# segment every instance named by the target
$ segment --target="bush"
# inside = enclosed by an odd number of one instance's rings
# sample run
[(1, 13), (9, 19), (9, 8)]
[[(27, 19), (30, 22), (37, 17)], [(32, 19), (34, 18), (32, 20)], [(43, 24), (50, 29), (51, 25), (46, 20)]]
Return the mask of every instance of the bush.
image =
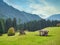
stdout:
[(0, 35), (1, 36), (2, 36), (1, 32)]
[(3, 30), (0, 30), (0, 36), (2, 36), (3, 32)]
[(15, 30), (12, 26), (11, 28), (9, 28), (8, 32), (8, 36), (12, 36), (15, 35)]
[(0, 29), (0, 36), (2, 36), (3, 32), (3, 31), (0, 26), (1, 31)]
[(3, 29), (1, 21), (0, 22), (0, 35), (1, 37), (3, 33)]

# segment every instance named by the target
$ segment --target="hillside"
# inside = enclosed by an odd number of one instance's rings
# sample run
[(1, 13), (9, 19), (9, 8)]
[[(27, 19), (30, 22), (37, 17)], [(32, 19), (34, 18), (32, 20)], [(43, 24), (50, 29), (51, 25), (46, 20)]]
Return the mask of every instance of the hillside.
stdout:
[(47, 20), (60, 20), (60, 14), (55, 14), (47, 18)]
[(3, 19), (8, 18), (14, 18), (15, 17), (18, 21), (20, 19), (22, 23), (32, 21), (36, 20), (40, 20), (41, 19), (38, 15), (27, 13), (23, 11), (20, 11), (16, 9), (11, 6), (10, 6), (6, 3), (2, 1), (4, 0), (0, 0), (0, 18), (5, 18)]
[(60, 27), (49, 27), (44, 29), (49, 30), (49, 35), (47, 37), (45, 36), (46, 37), (42, 36), (38, 36), (39, 32), (38, 34), (38, 31), (34, 32), (26, 32), (26, 35), (23, 35), (19, 36), (19, 32), (18, 34), (17, 32), (15, 36), (7, 36), (7, 34), (4, 34), (4, 35), (0, 37), (0, 45), (60, 45)]

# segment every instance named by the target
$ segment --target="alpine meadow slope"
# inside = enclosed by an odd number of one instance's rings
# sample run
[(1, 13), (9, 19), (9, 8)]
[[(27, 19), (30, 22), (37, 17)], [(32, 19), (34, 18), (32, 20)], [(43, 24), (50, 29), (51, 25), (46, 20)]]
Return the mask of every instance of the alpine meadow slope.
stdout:
[(34, 32), (26, 32), (26, 35), (20, 35), (22, 36), (17, 35), (20, 33), (16, 33), (16, 35), (14, 36), (7, 36), (7, 34), (2, 34), (4, 35), (0, 37), (0, 45), (60, 45), (60, 35), (59, 37), (60, 33), (60, 27), (47, 27), (49, 28), (44, 28), (49, 31), (49, 33), (47, 37), (45, 36), (39, 36), (38, 37), (39, 33), (38, 31)]

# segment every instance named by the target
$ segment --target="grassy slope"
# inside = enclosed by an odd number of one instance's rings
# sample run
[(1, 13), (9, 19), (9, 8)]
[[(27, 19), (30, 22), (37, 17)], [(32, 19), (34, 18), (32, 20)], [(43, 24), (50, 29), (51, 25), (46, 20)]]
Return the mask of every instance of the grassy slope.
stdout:
[(19, 36), (18, 33), (14, 36), (9, 36), (9, 37), (5, 34), (2, 36), (0, 36), (0, 45), (60, 45), (60, 27), (50, 27), (48, 28), (44, 28), (48, 30), (49, 30), (49, 36), (46, 37), (42, 36), (38, 36), (38, 32), (26, 32), (26, 35), (25, 35), (21, 36), (23, 35)]

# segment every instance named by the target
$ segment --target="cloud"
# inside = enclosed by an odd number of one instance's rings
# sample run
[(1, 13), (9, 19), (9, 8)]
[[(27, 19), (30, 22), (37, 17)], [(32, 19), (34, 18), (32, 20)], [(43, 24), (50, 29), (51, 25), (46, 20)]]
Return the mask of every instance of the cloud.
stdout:
[(21, 11), (24, 11), (29, 13), (36, 14), (42, 17), (42, 18), (46, 18), (54, 14), (56, 14), (60, 13), (60, 7), (59, 9), (60, 5), (59, 6), (60, 2), (59, 4), (60, 1), (58, 0), (4, 0), (6, 3), (17, 9)]
[(32, 10), (33, 8), (32, 13), (34, 14), (38, 14), (40, 17), (42, 14), (42, 18), (46, 18), (54, 14), (59, 14), (60, 12), (59, 8), (58, 10), (55, 6), (48, 5), (50, 4), (48, 3), (44, 0), (43, 0), (39, 2), (42, 2), (44, 6), (43, 6), (39, 4), (31, 4), (29, 5)]
[(40, 15), (40, 14), (44, 15), (43, 18), (45, 18), (51, 16), (53, 14), (60, 13), (60, 11), (54, 7), (50, 6), (41, 6), (37, 4), (31, 4), (30, 7), (32, 10), (33, 8), (32, 12), (33, 14), (37, 14)]

